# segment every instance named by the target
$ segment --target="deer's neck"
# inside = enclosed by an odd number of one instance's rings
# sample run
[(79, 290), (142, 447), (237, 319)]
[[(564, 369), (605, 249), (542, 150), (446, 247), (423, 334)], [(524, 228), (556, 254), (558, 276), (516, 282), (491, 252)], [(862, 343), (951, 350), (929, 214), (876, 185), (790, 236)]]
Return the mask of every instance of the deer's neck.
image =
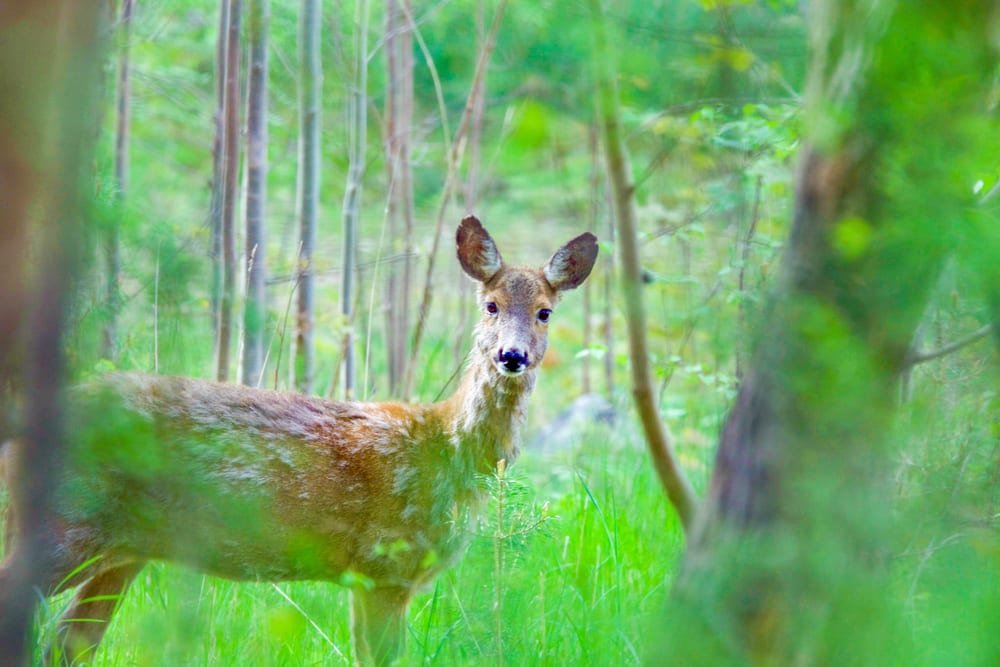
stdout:
[(470, 457), (477, 472), (488, 473), (495, 470), (497, 462), (502, 459), (511, 464), (518, 454), (519, 433), (526, 417), (528, 399), (535, 383), (535, 371), (530, 369), (521, 377), (505, 377), (496, 372), (491, 361), (474, 352), (457, 391), (446, 403), (450, 431), (453, 439), (464, 454)]

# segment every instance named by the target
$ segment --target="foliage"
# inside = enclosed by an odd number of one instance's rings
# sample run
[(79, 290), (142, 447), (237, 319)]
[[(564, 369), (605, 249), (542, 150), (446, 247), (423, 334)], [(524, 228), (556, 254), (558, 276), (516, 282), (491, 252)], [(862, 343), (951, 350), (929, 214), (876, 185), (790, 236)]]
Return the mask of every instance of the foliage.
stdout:
[[(677, 438), (680, 457), (697, 489), (705, 490), (720, 428), (740, 381), (738, 360), (744, 359), (790, 225), (794, 162), (800, 143), (806, 50), (799, 4), (784, 0), (631, 0), (609, 4), (609, 27), (618, 51), (623, 123), (635, 173), (653, 372), (660, 386), (661, 414)], [(552, 318), (551, 343), (532, 403), (527, 440), (578, 396), (583, 365), (613, 360), (613, 388), (596, 382), (620, 412), (616, 428), (582, 435), (569, 451), (529, 447), (495, 487), (466, 557), (411, 605), (406, 664), (479, 664), (502, 659), (510, 664), (638, 664), (651, 648), (683, 545), (681, 532), (641, 448), (624, 388), (628, 365), (620, 304), (604, 304), (600, 289), (609, 269), (600, 263), (591, 280), (594, 337), (585, 349), (581, 294), (568, 294)], [(217, 2), (203, 0), (137, 2), (134, 27), (133, 172), (128, 200), (119, 203), (112, 190), (113, 96), (108, 95), (94, 166), (93, 220), (120, 228), (123, 265), (117, 368), (211, 377), (209, 200)], [(893, 513), (902, 528), (890, 557), (891, 590), (905, 601), (901, 619), (915, 639), (902, 653), (928, 665), (995, 663), (1000, 563), (996, 367), (987, 342), (914, 369), (912, 398), (892, 426)], [(539, 265), (562, 240), (591, 227), (601, 239), (601, 254), (614, 253), (605, 188), (592, 189), (590, 35), (585, 7), (569, 0), (510, 3), (488, 82), (480, 217), (511, 259)], [(349, 664), (347, 590), (321, 583), (235, 584), (165, 565), (151, 565), (132, 586), (94, 664)], [(385, 155), (378, 125), (385, 91), (378, 37), (382, 7), (373, 5), (368, 147), (360, 227), (358, 311), (352, 322), (339, 316), (340, 208), (347, 171), (346, 110), (353, 49), (352, 2), (324, 6), (323, 162), (317, 267), (317, 394), (334, 395), (341, 337), (349, 327), (358, 335), (358, 398), (387, 397), (381, 293), (390, 244), (384, 237)], [(292, 387), (296, 237), (297, 75), (297, 1), (272, 0), (269, 219), (265, 386)], [(446, 242), (436, 278), (437, 297), (416, 375), (416, 395), (427, 402), (446, 392), (471, 338), (471, 305), (455, 286), (462, 278)], [(475, 64), (474, 19), (479, 0), (416, 4), (419, 28), (441, 80), (451, 133), (461, 112)], [(447, 157), (430, 68), (417, 51), (414, 147), (418, 267), (426, 260)], [(969, 289), (979, 278), (968, 266), (950, 266), (927, 307), (922, 345), (935, 348), (991, 320), (988, 305)], [(99, 358), (100, 334), (108, 307), (92, 242), (73, 310), (69, 356), (77, 380), (110, 370), (112, 363)], [(976, 155), (954, 163), (952, 177), (985, 194), (998, 182)], [(841, 226), (836, 242), (846, 256), (861, 251), (868, 240), (863, 221)], [(50, 601), (38, 620), (45, 638), (68, 599)], [(713, 657), (713, 628), (697, 627), (687, 638)], [(932, 106), (941, 86), (930, 80), (916, 102)], [(614, 333), (611, 348), (596, 342), (607, 318)], [(908, 173), (885, 173), (904, 194)], [(950, 224), (928, 214), (928, 234)], [(113, 92), (113, 66), (108, 63), (106, 89)], [(977, 212), (992, 224), (995, 210)]]

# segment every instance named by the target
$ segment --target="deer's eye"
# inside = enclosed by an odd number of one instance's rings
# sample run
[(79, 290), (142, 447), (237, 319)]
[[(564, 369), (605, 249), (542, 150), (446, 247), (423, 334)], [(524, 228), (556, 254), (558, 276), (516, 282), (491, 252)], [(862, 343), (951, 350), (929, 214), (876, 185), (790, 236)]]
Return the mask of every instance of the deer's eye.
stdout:
[(551, 314), (551, 310), (543, 308), (539, 311), (537, 316), (540, 322), (547, 323)]
[(499, 311), (497, 304), (493, 302), (486, 303), (486, 311), (491, 315), (496, 315)]

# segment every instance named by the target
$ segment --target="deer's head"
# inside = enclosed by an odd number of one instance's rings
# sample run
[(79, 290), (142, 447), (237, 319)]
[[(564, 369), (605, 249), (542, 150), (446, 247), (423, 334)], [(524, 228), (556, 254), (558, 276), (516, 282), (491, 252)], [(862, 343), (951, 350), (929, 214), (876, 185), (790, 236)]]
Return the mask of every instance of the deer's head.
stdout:
[(585, 233), (573, 239), (556, 251), (543, 268), (515, 267), (506, 265), (494, 241), (476, 217), (469, 215), (460, 222), (456, 237), (458, 258), (464, 271), (478, 283), (478, 304), (483, 314), (476, 331), (477, 352), (491, 360), (496, 371), (504, 376), (515, 377), (537, 367), (546, 351), (548, 321), (561, 292), (578, 287), (590, 274), (598, 252), (597, 239), (593, 234)]

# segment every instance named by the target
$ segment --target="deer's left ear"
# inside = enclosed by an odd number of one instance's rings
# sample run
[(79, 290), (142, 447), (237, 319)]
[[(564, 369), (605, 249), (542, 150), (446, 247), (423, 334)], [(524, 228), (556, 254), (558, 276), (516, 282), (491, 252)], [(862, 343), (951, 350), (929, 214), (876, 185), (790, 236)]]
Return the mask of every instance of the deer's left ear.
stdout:
[(597, 238), (592, 234), (588, 232), (575, 238), (556, 251), (545, 266), (543, 270), (546, 279), (554, 290), (561, 291), (575, 288), (582, 284), (590, 274), (595, 262), (598, 252)]

